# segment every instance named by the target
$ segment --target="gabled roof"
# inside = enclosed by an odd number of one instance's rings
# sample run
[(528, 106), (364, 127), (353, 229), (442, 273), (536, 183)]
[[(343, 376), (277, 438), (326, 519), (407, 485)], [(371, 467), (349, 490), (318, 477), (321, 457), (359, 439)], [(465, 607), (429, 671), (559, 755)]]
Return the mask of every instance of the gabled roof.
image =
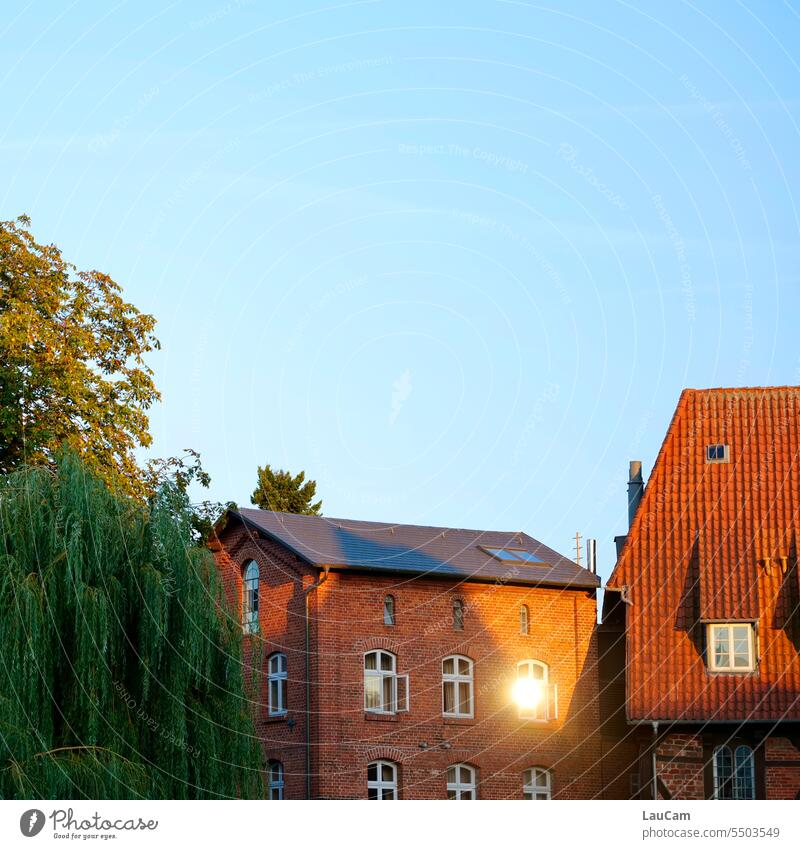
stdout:
[[(684, 389), (618, 561), (607, 584), (609, 589), (625, 589), (628, 606), (628, 716), (633, 719), (708, 719), (769, 718), (788, 710), (796, 720), (800, 695), (800, 661), (793, 641), (800, 632), (796, 609), (800, 580), (797, 563), (800, 518), (800, 386), (744, 389)], [(710, 620), (761, 620), (761, 664), (758, 676), (706, 676), (698, 625)], [(728, 445), (728, 462), (706, 462), (708, 445)]]
[[(312, 566), (443, 578), (593, 589), (600, 584), (597, 576), (524, 533), (489, 531), (385, 523), (281, 513), (258, 509), (241, 508), (228, 514), (283, 545)], [(496, 559), (483, 549), (491, 547), (524, 549), (539, 559), (539, 563), (510, 563)]]

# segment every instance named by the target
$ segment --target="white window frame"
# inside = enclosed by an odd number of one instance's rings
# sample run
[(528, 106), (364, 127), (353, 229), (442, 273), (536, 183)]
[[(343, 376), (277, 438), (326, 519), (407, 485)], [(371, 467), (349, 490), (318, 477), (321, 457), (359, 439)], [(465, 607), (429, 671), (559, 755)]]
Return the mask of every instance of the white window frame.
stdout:
[[(729, 463), (729, 444), (715, 443), (706, 446), (706, 463)], [(713, 447), (715, 449), (722, 446), (723, 451), (723, 455), (721, 458), (717, 457), (710, 457), (710, 452)]]
[(393, 595), (388, 594), (384, 597), (383, 608), (383, 625), (392, 627), (396, 625), (396, 612), (395, 599)]
[[(276, 760), (270, 760), (268, 764), (268, 799), (273, 800), (284, 800), (285, 777), (283, 762)], [(277, 774), (277, 778), (272, 777), (275, 771)]]
[(530, 631), (530, 611), (527, 604), (521, 604), (519, 612), (520, 622), (520, 626), (519, 630), (521, 635), (529, 635)]
[[(446, 656), (442, 661), (442, 716), (450, 718), (474, 718), (475, 709), (474, 700), (475, 691), (474, 684), (474, 661), (466, 655), (457, 654)], [(467, 684), (469, 695), (469, 712), (460, 711), (459, 684)], [(452, 686), (454, 711), (447, 712), (446, 708), (445, 692), (448, 685)], [(459, 673), (459, 661), (467, 661), (469, 671), (465, 674)], [(454, 673), (446, 673), (444, 668), (446, 661), (453, 661)]]
[[(742, 744), (732, 747), (726, 744), (715, 746), (713, 754), (713, 790), (712, 799), (719, 800), (722, 783), (720, 779), (718, 758), (726, 750), (730, 759), (732, 773), (730, 779), (731, 796), (726, 798), (737, 801), (746, 800), (752, 800), (756, 798), (755, 771), (755, 754), (752, 747)], [(747, 783), (749, 787), (749, 795), (744, 795), (737, 763), (737, 756), (742, 749), (746, 752), (748, 760), (749, 774)]]
[[(523, 773), (523, 798), (527, 800), (548, 800), (552, 799), (552, 773), (548, 768), (534, 766), (527, 769)], [(541, 784), (536, 781), (541, 778), (545, 779)]]
[(259, 628), (260, 584), (260, 570), (257, 562), (252, 559), (246, 562), (243, 568), (242, 597), (242, 626), (245, 634), (253, 634), (258, 632)]
[[(397, 661), (396, 655), (384, 649), (375, 649), (364, 653), (363, 660), (364, 688), (364, 712), (391, 715), (409, 710), (409, 674), (398, 675), (396, 671)], [(378, 680), (377, 690), (380, 696), (381, 707), (368, 706), (369, 681)], [(382, 669), (381, 659), (383, 655), (391, 658), (391, 670)], [(376, 669), (367, 669), (367, 658), (372, 655), (376, 655)], [(390, 681), (388, 707), (386, 697), (386, 681)]]
[[(532, 722), (546, 722), (558, 719), (558, 706), (557, 685), (549, 682), (549, 668), (546, 663), (533, 659), (525, 659), (517, 663), (517, 679), (527, 678), (542, 682), (544, 693), (543, 706), (530, 713), (520, 706), (518, 710), (519, 718)], [(533, 674), (535, 669), (541, 670), (542, 674), (538, 676)]]
[[(286, 655), (277, 651), (268, 657), (268, 716), (281, 716), (286, 714), (288, 709), (288, 664)], [(276, 692), (278, 698), (273, 700), (273, 688)]]
[[(466, 799), (471, 800), (477, 799), (477, 775), (475, 767), (465, 763), (459, 763), (448, 766), (446, 775), (447, 779), (446, 789), (448, 799), (462, 800)], [(468, 770), (469, 779), (466, 782), (462, 780), (461, 770)], [(450, 770), (454, 770), (454, 780), (450, 780)]]
[[(377, 779), (373, 781), (369, 780), (369, 771), (367, 781), (368, 795), (370, 790), (376, 790), (376, 800), (386, 801), (383, 794), (386, 789), (392, 791), (392, 795), (391, 800), (398, 800), (398, 771), (397, 764), (391, 761), (382, 759), (370, 762), (367, 767), (375, 766)], [(392, 779), (388, 781), (382, 778), (383, 768), (387, 765), (392, 771)]]
[[(754, 671), (756, 666), (755, 647), (755, 630), (753, 622), (734, 621), (736, 622), (716, 622), (707, 624), (707, 658), (709, 670), (715, 672), (740, 673), (748, 673)], [(748, 666), (734, 666), (733, 629), (738, 627), (746, 627), (748, 631)], [(728, 649), (727, 653), (728, 663), (717, 664), (715, 644), (717, 631), (723, 629), (727, 630)]]

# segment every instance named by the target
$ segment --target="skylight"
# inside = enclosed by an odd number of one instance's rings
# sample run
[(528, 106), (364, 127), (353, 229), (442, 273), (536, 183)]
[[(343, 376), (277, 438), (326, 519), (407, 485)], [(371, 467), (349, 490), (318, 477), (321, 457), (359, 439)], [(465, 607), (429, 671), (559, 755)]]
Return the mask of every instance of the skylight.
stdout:
[(483, 547), (484, 551), (496, 559), (508, 563), (542, 563), (542, 560), (529, 551), (522, 549), (501, 548), (493, 547)]

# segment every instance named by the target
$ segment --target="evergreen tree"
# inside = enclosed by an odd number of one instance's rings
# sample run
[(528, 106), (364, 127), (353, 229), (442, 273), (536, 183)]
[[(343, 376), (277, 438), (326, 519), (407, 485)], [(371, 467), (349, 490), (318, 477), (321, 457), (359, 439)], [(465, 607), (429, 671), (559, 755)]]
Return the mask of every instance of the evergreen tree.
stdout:
[(304, 470), (293, 477), (290, 472), (282, 470), (273, 471), (270, 465), (264, 467), (258, 467), (258, 484), (251, 497), (251, 502), (261, 508), (281, 512), (295, 513), (305, 515), (321, 515), (322, 500), (312, 503), (316, 493), (316, 480), (305, 481)]
[(77, 456), (68, 453), (47, 468), (26, 467), (0, 478), (0, 717), (0, 795), (4, 798), (201, 798), (262, 796), (262, 757), (253, 726), (247, 682), (243, 681), (242, 640), (239, 618), (230, 612), (211, 555), (191, 542), (191, 514), (183, 490), (165, 482), (149, 504), (111, 491)]

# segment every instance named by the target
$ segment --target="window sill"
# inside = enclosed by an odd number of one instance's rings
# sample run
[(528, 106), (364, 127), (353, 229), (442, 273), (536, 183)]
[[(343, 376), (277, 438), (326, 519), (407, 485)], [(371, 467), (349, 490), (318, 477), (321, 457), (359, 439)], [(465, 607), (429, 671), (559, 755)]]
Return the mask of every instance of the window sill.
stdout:
[(288, 721), (288, 712), (285, 713), (272, 715), (267, 714), (265, 717), (265, 721), (269, 723), (279, 723)]
[(464, 717), (449, 716), (443, 715), (442, 720), (444, 724), (461, 725), (471, 725), (475, 723), (475, 716), (470, 717), (462, 716)]
[(397, 722), (399, 718), (397, 714), (383, 713), (372, 712), (364, 711), (364, 719), (367, 721), (380, 721)]

